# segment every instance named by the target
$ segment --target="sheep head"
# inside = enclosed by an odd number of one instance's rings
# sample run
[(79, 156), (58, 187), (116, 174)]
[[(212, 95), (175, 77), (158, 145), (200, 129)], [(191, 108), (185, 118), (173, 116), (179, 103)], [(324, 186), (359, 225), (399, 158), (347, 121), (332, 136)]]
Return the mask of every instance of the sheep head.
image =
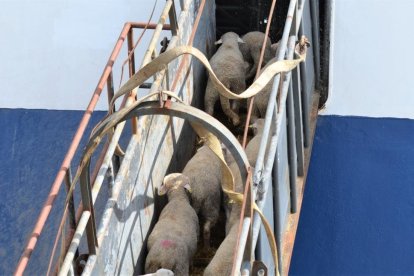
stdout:
[(186, 176), (180, 173), (173, 173), (164, 177), (163, 184), (159, 187), (158, 192), (159, 195), (163, 195), (167, 193), (171, 190), (178, 189), (176, 188), (182, 187), (190, 192), (191, 192), (190, 179)]
[(256, 135), (262, 133), (263, 131), (265, 120), (260, 118), (261, 119), (257, 119), (253, 124), (248, 127), (251, 127), (253, 129), (254, 135)]
[(223, 34), (219, 40), (215, 42), (215, 45), (220, 45), (218, 44), (226, 43), (226, 41), (237, 41), (239, 43), (245, 43), (239, 36), (239, 35), (233, 32), (228, 32), (224, 34)]

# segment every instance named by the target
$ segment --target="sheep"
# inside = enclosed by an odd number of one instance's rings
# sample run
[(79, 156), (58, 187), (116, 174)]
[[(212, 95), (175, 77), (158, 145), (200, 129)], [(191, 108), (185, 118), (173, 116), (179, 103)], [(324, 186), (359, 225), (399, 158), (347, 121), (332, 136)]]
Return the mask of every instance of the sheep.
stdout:
[[(246, 69), (244, 60), (241, 51), (240, 53), (238, 42), (243, 43), (243, 42), (237, 34), (232, 32), (227, 32), (215, 44), (222, 44), (220, 47), (210, 60), (210, 64), (214, 72), (223, 85), (235, 93), (239, 94), (244, 91), (246, 87), (245, 80)], [(221, 106), (227, 117), (231, 119), (232, 123), (236, 126), (240, 124), (240, 118), (238, 114), (238, 103), (235, 102), (234, 110), (231, 108), (229, 99), (219, 94), (210, 78), (208, 79), (205, 95), (205, 111), (210, 115), (214, 115), (214, 106), (219, 97), (220, 99)]]
[[(255, 95), (255, 100), (254, 98), (252, 117), (255, 118), (264, 118), (266, 113), (267, 106), (273, 85), (274, 77), (273, 77), (259, 93)], [(274, 59), (269, 60), (267, 64), (262, 70), (263, 71), (268, 66), (273, 63), (276, 62), (276, 58), (272, 58)]]
[[(244, 185), (238, 165), (232, 155), (222, 143), (222, 148), (224, 157), (227, 164), (233, 176), (234, 184), (234, 191), (238, 193), (244, 193)], [(224, 202), (224, 208), (226, 212), (226, 220), (225, 231), (227, 235), (231, 228), (238, 219), (239, 219), (241, 210), (241, 203), (232, 203)]]
[(183, 171), (183, 175), (187, 176), (190, 180), (192, 191), (191, 195), (192, 205), (195, 211), (199, 216), (202, 223), (203, 240), (204, 244), (204, 250), (209, 250), (210, 246), (210, 230), (216, 223), (219, 217), (221, 198), (221, 165), (220, 160), (210, 148), (206, 146), (202, 146), (186, 165)]
[[(273, 59), (276, 55), (277, 51), (279, 47), (280, 41), (279, 41), (276, 43), (271, 44), (271, 56)], [(269, 63), (268, 61), (267, 63)]]
[(264, 124), (265, 120), (263, 119), (257, 119), (252, 125), (252, 126), (254, 133), (254, 137), (250, 140), (245, 149), (246, 154), (250, 164), (253, 166), (255, 166), (257, 160), (257, 156), (259, 149), (262, 137), (263, 130), (264, 128)]
[(191, 206), (189, 197), (185, 190), (191, 191), (190, 183), (190, 179), (184, 175), (179, 173), (174, 173), (166, 176), (158, 192), (159, 196), (167, 193), (168, 202), (162, 211), (159, 219), (149, 237), (147, 243), (148, 253), (145, 265), (145, 273), (153, 273), (162, 268), (171, 270), (176, 275), (188, 275), (190, 262), (197, 249), (197, 242), (199, 231), (198, 217), (194, 210)]
[[(265, 38), (265, 34), (261, 32), (257, 31), (253, 31), (245, 34), (242, 39), (245, 43), (240, 45), (240, 49), (246, 62), (249, 62), (252, 66), (246, 75), (246, 79), (250, 79), (255, 76), (257, 69), (260, 57), (262, 46)], [(266, 42), (266, 45), (263, 58), (263, 63), (267, 65), (268, 61), (275, 55), (272, 56), (271, 41), (269, 37)]]
[[(272, 78), (267, 84), (255, 97), (252, 115), (253, 118), (256, 118), (261, 117), (261, 118), (265, 117), (267, 106), (273, 84), (274, 78)], [(275, 56), (279, 46), (280, 42), (281, 41), (278, 42), (271, 45), (271, 50), (273, 58), (269, 60), (268, 60), (266, 65), (262, 70), (262, 71), (277, 60)]]
[(221, 244), (212, 260), (211, 260), (209, 264), (204, 271), (203, 275), (206, 276), (227, 275), (231, 275), (232, 270), (233, 262), (234, 251), (237, 243), (237, 238), (239, 222), (241, 220), (236, 220), (230, 230), (230, 231), (226, 237)]

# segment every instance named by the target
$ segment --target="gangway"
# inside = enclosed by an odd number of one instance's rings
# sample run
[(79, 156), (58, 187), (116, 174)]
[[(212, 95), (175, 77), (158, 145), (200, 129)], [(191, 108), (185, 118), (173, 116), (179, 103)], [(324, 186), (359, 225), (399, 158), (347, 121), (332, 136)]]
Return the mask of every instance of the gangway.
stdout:
[[(67, 197), (66, 207), (58, 232), (60, 250), (56, 244), (51, 251), (51, 261), (46, 265), (48, 273), (64, 275), (114, 274), (131, 275), (142, 274), (146, 251), (145, 241), (162, 207), (162, 200), (153, 193), (167, 172), (181, 171), (194, 151), (196, 135), (189, 123), (196, 122), (215, 135), (228, 147), (235, 157), (246, 183), (238, 244), (234, 255), (233, 274), (275, 275), (275, 267), (284, 276), (288, 271), (301, 205), (312, 143), (319, 98), (316, 81), (318, 77), (319, 49), (314, 47), (307, 51), (306, 60), (292, 70), (275, 76), (271, 95), (266, 112), (265, 127), (256, 165), (248, 163), (242, 147), (233, 134), (221, 123), (200, 110), (207, 76), (205, 66), (192, 55), (183, 55), (166, 64), (156, 74), (147, 76), (146, 81), (152, 77), (152, 82), (142, 83), (130, 89), (119, 106), (113, 105), (116, 95), (113, 72), (115, 62), (126, 40), (130, 82), (145, 68), (164, 53), (184, 45), (192, 45), (209, 58), (213, 53), (216, 38), (215, 1), (184, 0), (177, 3), (172, 0), (167, 0), (157, 23), (126, 23), (116, 44), (51, 189), (41, 213), (17, 266), (15, 274), (20, 276), (25, 271), (63, 182), (70, 195), (71, 188), (80, 183), (80, 189), (73, 190), (73, 197)], [(302, 36), (306, 36), (313, 46), (319, 38), (314, 28), (318, 25), (313, 2), (302, 0), (285, 0), (287, 8), (280, 46), (276, 55), (278, 61), (294, 59), (295, 46)], [(91, 138), (85, 131), (92, 113), (106, 85), (109, 114), (116, 114), (131, 107), (112, 127), (102, 146), (88, 152), (105, 120), (95, 128)], [(135, 65), (134, 29), (152, 30), (152, 36), (138, 71)], [(254, 203), (262, 210), (273, 230), (277, 246), (277, 263), (273, 261), (271, 250), (259, 216), (253, 210)], [(76, 174), (71, 171), (74, 154), (91, 155), (86, 163), (80, 163)], [(118, 143), (123, 138), (128, 142), (123, 155)], [(82, 150), (80, 143), (83, 137), (90, 138), (86, 148)], [(74, 198), (82, 200), (76, 211)], [(101, 209), (95, 204), (98, 200), (105, 203)], [(127, 120), (131, 126), (131, 131), (125, 130)], [(272, 10), (266, 20), (271, 21)], [(104, 186), (108, 193), (100, 191)], [(270, 148), (265, 153), (268, 142)], [(221, 4), (217, 1), (218, 11)], [(275, 9), (275, 0), (271, 3)], [(161, 41), (162, 47), (157, 46)]]

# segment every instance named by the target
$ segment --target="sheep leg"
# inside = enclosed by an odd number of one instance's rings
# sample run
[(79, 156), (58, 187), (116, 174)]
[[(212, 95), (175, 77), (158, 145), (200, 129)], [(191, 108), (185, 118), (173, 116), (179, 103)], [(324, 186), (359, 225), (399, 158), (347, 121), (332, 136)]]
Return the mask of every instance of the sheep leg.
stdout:
[(210, 237), (211, 223), (208, 219), (207, 221), (205, 221), (203, 228), (203, 232), (204, 246), (204, 250), (207, 251), (210, 249)]
[(246, 80), (254, 77), (256, 73), (257, 69), (257, 64), (255, 63), (247, 74), (246, 76)]
[(205, 95), (204, 103), (205, 107), (205, 112), (212, 116), (214, 113), (214, 107), (215, 103), (218, 99), (219, 95), (210, 80), (209, 80), (207, 84)]
[(240, 119), (238, 115), (231, 109), (230, 105), (230, 101), (229, 99), (225, 97), (220, 95), (220, 100), (223, 111), (226, 115), (228, 117), (232, 120), (233, 125), (237, 126), (240, 122)]
[(239, 113), (240, 105), (240, 101), (238, 100), (233, 100), (232, 103), (232, 110), (237, 114)]

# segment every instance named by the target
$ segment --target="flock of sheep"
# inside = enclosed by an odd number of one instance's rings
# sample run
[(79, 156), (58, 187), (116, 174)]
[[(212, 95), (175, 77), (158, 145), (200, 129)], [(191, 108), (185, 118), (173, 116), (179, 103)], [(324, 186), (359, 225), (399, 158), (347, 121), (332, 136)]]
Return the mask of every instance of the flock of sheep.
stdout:
[[(223, 194), (221, 186), (222, 173), (220, 160), (208, 146), (204, 145), (196, 153), (186, 165), (182, 173), (174, 173), (167, 175), (158, 190), (159, 195), (167, 194), (168, 204), (163, 208), (159, 219), (149, 237), (147, 245), (148, 251), (145, 266), (145, 272), (155, 275), (188, 275), (191, 262), (196, 251), (200, 232), (202, 232), (203, 250), (209, 251), (211, 230), (219, 218), (220, 209), (223, 205), (226, 215), (225, 238), (212, 259), (204, 271), (204, 275), (231, 275), (233, 253), (237, 240), (237, 232), (240, 218), (241, 206), (237, 203), (228, 203)], [(265, 34), (260, 32), (249, 32), (241, 38), (235, 33), (227, 32), (215, 44), (222, 44), (210, 60), (213, 70), (223, 84), (234, 93), (242, 93), (246, 88), (246, 82), (251, 81), (256, 72)], [(254, 125), (253, 123), (254, 136), (247, 145), (246, 152), (250, 164), (255, 165), (264, 123), (264, 117), (272, 83), (271, 81), (256, 97), (253, 111)], [(207, 84), (205, 96), (205, 110), (208, 114), (213, 115), (215, 102), (219, 99), (224, 113), (235, 126), (240, 124), (239, 108), (241, 103), (237, 101), (232, 102), (219, 94), (210, 80)], [(223, 147), (223, 153), (227, 163), (233, 174), (235, 191), (243, 194), (244, 187), (238, 166), (230, 153)], [(268, 37), (264, 55), (263, 63), (268, 64), (272, 62), (278, 45), (270, 42)]]

